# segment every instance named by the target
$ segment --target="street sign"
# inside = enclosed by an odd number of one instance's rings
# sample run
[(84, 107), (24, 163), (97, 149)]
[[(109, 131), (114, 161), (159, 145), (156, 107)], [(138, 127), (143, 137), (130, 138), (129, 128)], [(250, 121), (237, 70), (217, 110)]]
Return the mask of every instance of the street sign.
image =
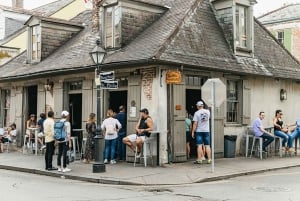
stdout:
[(118, 81), (105, 80), (101, 80), (101, 89), (117, 89), (118, 87)]
[(115, 72), (114, 71), (111, 71), (107, 72), (102, 72), (100, 73), (100, 77), (101, 81), (104, 80), (114, 80), (115, 78)]
[[(201, 88), (201, 96), (204, 101), (210, 106), (212, 106), (213, 102), (215, 107), (220, 107), (220, 106), (224, 101), (226, 98), (226, 87), (223, 83), (219, 78), (215, 78), (211, 79), (208, 79)], [(213, 101), (213, 97), (215, 97), (214, 99), (214, 103)]]

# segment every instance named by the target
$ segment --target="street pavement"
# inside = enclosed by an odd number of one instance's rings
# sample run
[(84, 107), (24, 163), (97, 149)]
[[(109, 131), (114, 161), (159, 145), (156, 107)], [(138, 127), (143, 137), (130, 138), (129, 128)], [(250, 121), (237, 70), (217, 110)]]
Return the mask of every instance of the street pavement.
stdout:
[[(25, 154), (19, 151), (14, 151), (7, 153), (0, 153), (0, 169), (4, 169), (24, 172), (43, 175), (96, 183), (122, 185), (178, 185), (205, 182), (213, 181), (231, 178), (244, 175), (255, 174), (273, 170), (284, 169), (292, 167), (299, 167), (300, 163), (299, 156), (289, 156), (281, 158), (277, 156), (269, 157), (262, 160), (255, 157), (250, 158), (240, 157), (215, 159), (214, 172), (212, 172), (211, 164), (194, 165), (192, 160), (182, 163), (165, 164), (153, 167), (151, 166), (144, 167), (143, 164), (138, 164), (134, 168), (133, 163), (123, 162), (117, 162), (117, 164), (106, 164), (106, 171), (102, 173), (93, 173), (93, 164), (87, 164), (77, 160), (71, 163), (68, 167), (72, 169), (72, 171), (67, 173), (61, 173), (57, 171), (46, 171), (44, 163), (44, 155), (35, 155), (27, 153)], [(53, 166), (56, 166), (56, 156), (53, 157)]]

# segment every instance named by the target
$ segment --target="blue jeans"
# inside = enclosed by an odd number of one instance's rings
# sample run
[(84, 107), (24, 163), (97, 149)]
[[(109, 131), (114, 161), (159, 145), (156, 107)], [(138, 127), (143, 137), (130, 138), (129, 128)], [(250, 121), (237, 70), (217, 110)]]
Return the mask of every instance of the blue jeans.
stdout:
[(126, 144), (123, 143), (123, 138), (126, 137), (126, 132), (120, 132), (119, 134), (118, 132), (117, 145), (117, 151), (118, 159), (121, 160), (126, 160)]
[(109, 153), (112, 161), (113, 160), (114, 160), (115, 151), (115, 147), (117, 139), (118, 138), (110, 140), (105, 140), (105, 157), (103, 158), (108, 159)]
[(300, 137), (300, 130), (296, 128), (293, 132), (294, 133), (290, 134), (288, 142), (288, 147), (291, 147), (289, 148), (293, 147), (293, 143), (294, 139)]
[(263, 133), (260, 137), (264, 138), (263, 139), (263, 147), (262, 148), (264, 152), (266, 148), (271, 142), (275, 141), (274, 140), (274, 137), (272, 135), (265, 133)]
[(282, 138), (282, 147), (285, 147), (286, 142), (289, 140), (289, 135), (279, 130), (275, 130), (274, 132), (275, 136), (277, 136), (281, 138)]
[(203, 144), (206, 145), (210, 145), (210, 135), (209, 137), (210, 133), (208, 132), (195, 132), (196, 144), (197, 146), (198, 144), (198, 146)]

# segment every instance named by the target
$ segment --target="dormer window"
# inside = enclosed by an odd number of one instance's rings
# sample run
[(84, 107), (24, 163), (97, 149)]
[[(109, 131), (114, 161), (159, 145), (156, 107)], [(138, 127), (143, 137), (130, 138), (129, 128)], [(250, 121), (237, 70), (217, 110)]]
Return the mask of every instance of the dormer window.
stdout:
[(248, 20), (247, 7), (237, 4), (236, 7), (236, 43), (237, 47), (246, 48), (248, 47), (248, 40), (249, 31), (248, 24), (249, 24)]
[(104, 22), (104, 26), (105, 44), (105, 48), (117, 48), (121, 46), (121, 25), (120, 21), (121, 11), (120, 7), (118, 5), (114, 5), (114, 6), (105, 7), (104, 14), (105, 12)]
[(39, 61), (41, 57), (41, 32), (40, 25), (36, 25), (31, 27), (31, 34), (32, 38), (31, 43), (31, 60), (34, 61)]

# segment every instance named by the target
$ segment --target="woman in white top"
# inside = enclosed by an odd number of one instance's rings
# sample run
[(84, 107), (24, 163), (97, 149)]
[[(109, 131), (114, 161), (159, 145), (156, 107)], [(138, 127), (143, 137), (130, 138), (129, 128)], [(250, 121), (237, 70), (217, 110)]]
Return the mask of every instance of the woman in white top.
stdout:
[(115, 152), (116, 142), (118, 135), (118, 131), (121, 127), (121, 124), (117, 119), (113, 118), (114, 113), (113, 112), (110, 108), (107, 112), (107, 117), (103, 122), (101, 126), (101, 128), (102, 128), (105, 141), (104, 163), (107, 164), (108, 162), (108, 157), (110, 153), (110, 162), (111, 164), (115, 164), (116, 162), (114, 158), (115, 156)]

